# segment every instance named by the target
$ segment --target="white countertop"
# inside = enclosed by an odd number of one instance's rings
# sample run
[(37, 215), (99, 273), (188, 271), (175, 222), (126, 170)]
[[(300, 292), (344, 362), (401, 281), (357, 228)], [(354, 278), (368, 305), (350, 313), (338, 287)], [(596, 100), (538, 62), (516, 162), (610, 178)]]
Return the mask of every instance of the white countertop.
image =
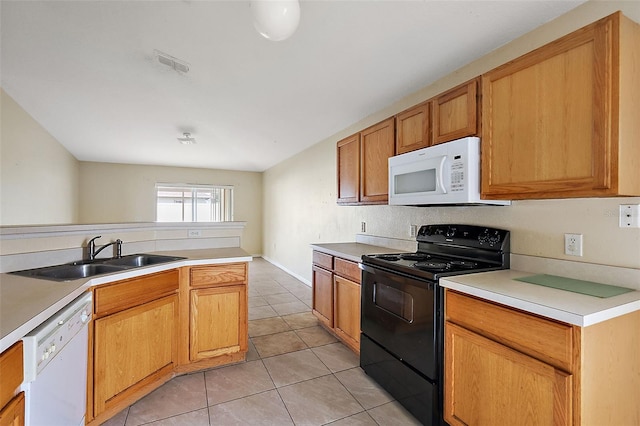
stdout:
[(315, 250), (328, 254), (356, 262), (360, 262), (363, 255), (374, 254), (397, 253), (403, 252), (402, 250), (398, 250), (386, 247), (354, 242), (347, 242), (343, 243), (320, 243), (312, 244), (311, 247)]
[(84, 279), (62, 282), (32, 278), (9, 274), (0, 274), (0, 352), (5, 350), (65, 306), (92, 286), (135, 277), (180, 267), (207, 264), (242, 262), (252, 261), (252, 257), (241, 248), (217, 248), (213, 249), (186, 250), (163, 252), (154, 252), (158, 254), (185, 257), (186, 259), (168, 263), (126, 270), (121, 272), (98, 276), (88, 279)]
[(455, 290), (491, 301), (560, 321), (584, 327), (635, 311), (640, 310), (640, 291), (634, 291), (607, 298), (600, 298), (518, 281), (514, 279), (534, 275), (534, 273), (514, 270), (497, 271), (455, 276), (444, 278), (439, 281), (443, 287)]

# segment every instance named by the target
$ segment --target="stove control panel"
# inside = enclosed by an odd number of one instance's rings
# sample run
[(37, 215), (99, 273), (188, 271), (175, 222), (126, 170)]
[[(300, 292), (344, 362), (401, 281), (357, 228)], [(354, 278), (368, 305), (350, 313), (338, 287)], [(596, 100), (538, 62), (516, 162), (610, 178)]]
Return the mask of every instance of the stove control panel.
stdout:
[(501, 229), (470, 225), (425, 225), (420, 228), (417, 237), (418, 242), (439, 244), (454, 245), (487, 249), (499, 251), (509, 250), (509, 231)]

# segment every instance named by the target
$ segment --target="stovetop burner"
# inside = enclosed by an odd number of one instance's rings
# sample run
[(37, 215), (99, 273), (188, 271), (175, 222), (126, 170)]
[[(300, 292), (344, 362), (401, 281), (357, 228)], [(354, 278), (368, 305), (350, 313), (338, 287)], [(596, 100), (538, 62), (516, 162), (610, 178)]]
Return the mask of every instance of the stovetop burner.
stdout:
[(441, 271), (445, 270), (450, 269), (449, 263), (441, 262), (427, 261), (425, 262), (418, 262), (413, 265), (415, 267), (419, 269), (430, 271)]
[(442, 277), (454, 275), (509, 268), (509, 231), (499, 229), (465, 225), (425, 225), (420, 228), (417, 238), (418, 245), (416, 252), (403, 253), (391, 253), (362, 256), (363, 264), (367, 264), (430, 280), (437, 280)]

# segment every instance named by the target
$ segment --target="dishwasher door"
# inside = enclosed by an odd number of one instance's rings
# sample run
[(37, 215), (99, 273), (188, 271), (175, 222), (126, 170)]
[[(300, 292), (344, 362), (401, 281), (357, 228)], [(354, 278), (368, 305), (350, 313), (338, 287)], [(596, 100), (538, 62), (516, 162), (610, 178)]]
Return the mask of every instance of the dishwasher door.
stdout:
[(88, 331), (88, 324), (91, 318), (91, 301), (90, 293), (77, 299), (61, 310), (42, 325), (24, 338), (25, 380), (24, 388), (26, 399), (25, 422), (27, 426), (83, 426), (85, 422), (87, 389)]

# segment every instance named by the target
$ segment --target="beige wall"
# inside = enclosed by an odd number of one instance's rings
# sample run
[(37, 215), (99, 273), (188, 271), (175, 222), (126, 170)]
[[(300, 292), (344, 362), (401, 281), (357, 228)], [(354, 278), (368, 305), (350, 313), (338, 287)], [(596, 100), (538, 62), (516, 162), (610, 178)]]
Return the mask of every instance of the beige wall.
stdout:
[(234, 221), (247, 221), (240, 246), (251, 254), (262, 254), (262, 173), (190, 168), (133, 165), (87, 162), (80, 162), (80, 169), (80, 223), (154, 222), (155, 218), (155, 183), (217, 184), (234, 186)]
[[(335, 242), (354, 241), (355, 235), (360, 232), (360, 222), (366, 222), (367, 234), (385, 237), (409, 240), (409, 224), (464, 223), (507, 228), (512, 231), (512, 252), (519, 254), (635, 268), (640, 269), (640, 229), (622, 229), (618, 227), (618, 204), (640, 203), (640, 198), (551, 200), (514, 202), (510, 207), (451, 207), (437, 208), (385, 206), (336, 206), (336, 151), (335, 142), (454, 86), (477, 76), (501, 64), (611, 13), (619, 9), (635, 21), (640, 22), (640, 2), (609, 2), (591, 1), (557, 19), (451, 74), (418, 92), (329, 138), (288, 160), (266, 171), (264, 175), (264, 256), (301, 277), (311, 280), (311, 251), (309, 244), (320, 242)], [(579, 233), (584, 235), (584, 257), (564, 256), (564, 233)]]
[(78, 219), (78, 197), (79, 163), (72, 155), (4, 91), (0, 90), (0, 225), (49, 224), (59, 224), (76, 223)]

